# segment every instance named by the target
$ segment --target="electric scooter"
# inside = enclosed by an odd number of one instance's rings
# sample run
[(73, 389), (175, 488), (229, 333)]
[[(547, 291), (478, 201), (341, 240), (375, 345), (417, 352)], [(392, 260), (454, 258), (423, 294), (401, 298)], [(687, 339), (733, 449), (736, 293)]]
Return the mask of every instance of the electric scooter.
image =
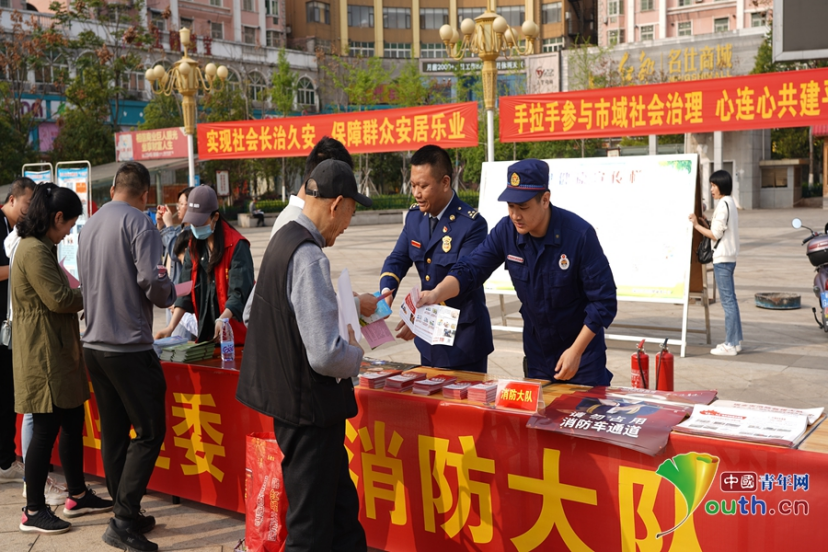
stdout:
[(803, 240), (802, 244), (808, 244), (806, 252), (810, 262), (816, 269), (813, 290), (819, 302), (821, 314), (817, 315), (816, 308), (812, 308), (816, 322), (824, 331), (828, 333), (828, 223), (822, 234), (802, 224), (801, 219), (795, 218), (791, 221), (794, 229), (804, 228), (810, 231), (811, 235)]

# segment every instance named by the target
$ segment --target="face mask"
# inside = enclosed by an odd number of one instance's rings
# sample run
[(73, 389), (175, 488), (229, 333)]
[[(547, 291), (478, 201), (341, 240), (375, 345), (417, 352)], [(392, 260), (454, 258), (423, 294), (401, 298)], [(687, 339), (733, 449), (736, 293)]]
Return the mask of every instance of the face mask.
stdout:
[(194, 238), (198, 240), (204, 240), (208, 238), (213, 232), (212, 228), (210, 223), (199, 227), (191, 226), (191, 231)]

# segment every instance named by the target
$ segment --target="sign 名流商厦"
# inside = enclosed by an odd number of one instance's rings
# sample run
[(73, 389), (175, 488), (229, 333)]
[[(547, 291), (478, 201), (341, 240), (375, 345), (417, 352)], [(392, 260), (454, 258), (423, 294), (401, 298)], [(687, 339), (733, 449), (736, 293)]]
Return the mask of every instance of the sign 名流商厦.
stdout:
[(115, 137), (116, 145), (116, 161), (120, 162), (133, 161), (142, 161), (160, 159), (183, 158), (188, 157), (187, 138), (183, 127), (173, 127), (171, 128), (116, 133)]
[(416, 150), (425, 145), (437, 143), (445, 148), (472, 147), (478, 145), (478, 115), (476, 101), (455, 104), (344, 113), (290, 118), (209, 123), (203, 123), (198, 126), (198, 155), (200, 160), (307, 156), (322, 136), (329, 136), (341, 142), (353, 154), (390, 152)]
[(556, 94), (544, 94), (500, 97), (500, 142), (511, 142), (688, 133), (808, 126), (828, 123), (828, 69), (807, 70), (761, 74), (738, 77), (575, 91)]

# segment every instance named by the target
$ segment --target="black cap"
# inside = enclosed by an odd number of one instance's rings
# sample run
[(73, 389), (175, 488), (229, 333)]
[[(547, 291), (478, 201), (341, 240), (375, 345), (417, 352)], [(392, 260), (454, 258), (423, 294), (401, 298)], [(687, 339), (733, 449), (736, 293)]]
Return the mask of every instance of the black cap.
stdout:
[(364, 206), (369, 208), (372, 204), (372, 200), (366, 196), (359, 193), (353, 170), (348, 164), (342, 161), (332, 159), (328, 159), (321, 162), (311, 173), (308, 183), (314, 182), (316, 189), (310, 189), (306, 184), (306, 194), (314, 197), (325, 198), (334, 198), (341, 196), (352, 199)]

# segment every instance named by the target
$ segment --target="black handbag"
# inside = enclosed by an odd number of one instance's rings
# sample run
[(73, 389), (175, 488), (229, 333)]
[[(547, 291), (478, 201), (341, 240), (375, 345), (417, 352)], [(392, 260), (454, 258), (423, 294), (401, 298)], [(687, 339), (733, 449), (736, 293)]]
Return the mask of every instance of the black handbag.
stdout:
[[(698, 261), (702, 264), (708, 264), (712, 262), (714, 253), (719, 243), (724, 236), (724, 231), (722, 237), (717, 241), (715, 246), (713, 246), (709, 237), (703, 236), (697, 248), (696, 254)], [(726, 202), (725, 204), (728, 211), (728, 216), (725, 223), (729, 222), (729, 206)]]

